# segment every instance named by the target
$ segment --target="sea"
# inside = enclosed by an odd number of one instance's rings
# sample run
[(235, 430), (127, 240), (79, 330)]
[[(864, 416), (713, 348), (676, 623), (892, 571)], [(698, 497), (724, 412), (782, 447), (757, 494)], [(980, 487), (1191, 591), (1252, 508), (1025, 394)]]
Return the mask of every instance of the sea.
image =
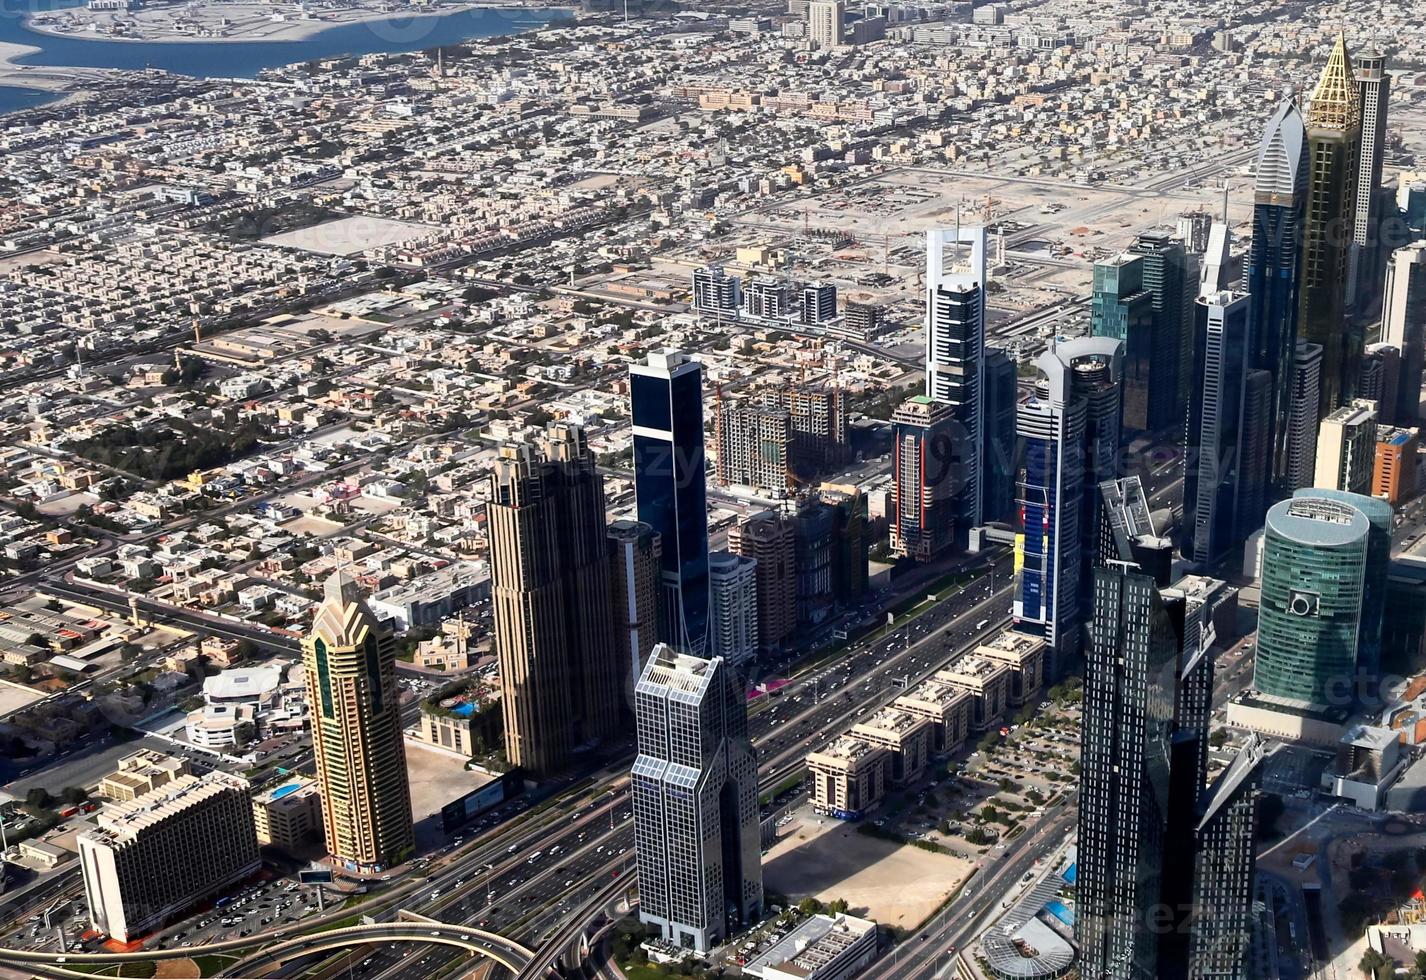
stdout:
[[(17, 64), (126, 69), (156, 68), (195, 77), (252, 78), (264, 69), (333, 56), (406, 52), (453, 44), (470, 39), (515, 34), (567, 16), (568, 10), (551, 8), (483, 8), (419, 17), (397, 16), (328, 28), (300, 41), (158, 42), (116, 41), (38, 33), (25, 26), (26, 14), (83, 5), (85, 0), (24, 0), (4, 3), (0, 16), (0, 40), (40, 49), (15, 59)], [(60, 97), (55, 93), (0, 84), (0, 114), (32, 107)]]

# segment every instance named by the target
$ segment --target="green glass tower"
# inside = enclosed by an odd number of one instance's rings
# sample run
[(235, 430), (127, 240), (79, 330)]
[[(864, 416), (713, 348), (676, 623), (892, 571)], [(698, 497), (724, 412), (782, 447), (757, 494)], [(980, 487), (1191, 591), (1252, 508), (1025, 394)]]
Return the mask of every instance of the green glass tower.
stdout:
[(1153, 293), (1145, 287), (1145, 259), (1141, 256), (1126, 253), (1094, 266), (1092, 308), (1092, 335), (1121, 341), (1123, 345), (1123, 404), (1122, 427), (1135, 431), (1148, 431), (1164, 423), (1154, 404), (1166, 396), (1171, 399), (1175, 391), (1165, 388), (1161, 396), (1150, 384), (1155, 378), (1155, 353), (1166, 356), (1164, 345), (1155, 343), (1156, 322)]
[(1354, 699), (1364, 595), (1366, 590), (1371, 522), (1359, 509), (1344, 501), (1309, 491), (1273, 506), (1267, 514), (1254, 686), (1262, 695), (1288, 707), (1310, 709), (1350, 706)]

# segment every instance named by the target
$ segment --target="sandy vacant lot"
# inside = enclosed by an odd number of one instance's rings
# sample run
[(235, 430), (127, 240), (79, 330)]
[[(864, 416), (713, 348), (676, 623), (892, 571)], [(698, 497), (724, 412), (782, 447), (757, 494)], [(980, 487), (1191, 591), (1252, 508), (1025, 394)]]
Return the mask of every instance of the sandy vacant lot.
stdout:
[(879, 840), (857, 832), (855, 825), (817, 816), (808, 807), (797, 812), (798, 818), (782, 830), (781, 837), (764, 859), (764, 886), (795, 901), (811, 896), (826, 902), (843, 898), (855, 914), (863, 915), (887, 926), (912, 928), (928, 917), (969, 874), (973, 865), (963, 859)]
[(424, 225), (365, 215), (355, 215), (262, 239), (264, 244), (294, 247), (317, 253), (344, 256), (356, 254), (370, 248), (401, 243), (430, 234), (434, 229)]
[(26, 687), (5, 683), (0, 685), (0, 715), (6, 715), (36, 701), (40, 700), (47, 695), (41, 692)]
[(443, 806), (492, 781), (492, 777), (480, 772), (465, 770), (465, 759), (451, 752), (409, 739), (404, 744), (409, 776), (413, 815), (417, 834), (418, 852), (425, 853), (442, 843), (445, 838), (439, 815)]

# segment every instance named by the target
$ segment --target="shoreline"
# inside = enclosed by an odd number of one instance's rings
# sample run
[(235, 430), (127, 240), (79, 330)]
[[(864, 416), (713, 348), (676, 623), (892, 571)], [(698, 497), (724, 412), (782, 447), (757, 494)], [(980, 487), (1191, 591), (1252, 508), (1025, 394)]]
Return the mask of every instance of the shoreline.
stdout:
[[(327, 30), (381, 21), (414, 21), (477, 10), (509, 11), (513, 14), (523, 11), (560, 11), (572, 13), (578, 8), (568, 3), (545, 4), (524, 0), (479, 0), (479, 2), (454, 2), (428, 9), (401, 11), (389, 11), (355, 8), (323, 12), (331, 16), (320, 19), (296, 20), (245, 25), (245, 33), (221, 36), (161, 34), (153, 31), (126, 36), (86, 31), (65, 31), (34, 22), (39, 14), (50, 16), (58, 11), (26, 12), (21, 23), (23, 28), (37, 35), (75, 41), (146, 44), (296, 44), (307, 40)], [(55, 69), (60, 67), (16, 64), (14, 59), (43, 48), (0, 41), (0, 70)], [(218, 16), (234, 8), (225, 6), (210, 11)], [(259, 26), (271, 26), (269, 33), (258, 33), (253, 29)], [(251, 4), (251, 9), (272, 9), (266, 5)], [(60, 10), (86, 11), (82, 6)]]

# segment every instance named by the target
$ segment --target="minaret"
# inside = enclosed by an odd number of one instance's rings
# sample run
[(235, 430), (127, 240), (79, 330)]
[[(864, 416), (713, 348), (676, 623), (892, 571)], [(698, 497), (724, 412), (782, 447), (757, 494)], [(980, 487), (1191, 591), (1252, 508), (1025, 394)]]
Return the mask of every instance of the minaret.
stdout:
[(1307, 120), (1309, 178), (1304, 229), (1299, 338), (1323, 347), (1319, 408), (1322, 417), (1350, 399), (1356, 381), (1363, 344), (1360, 330), (1347, 323), (1347, 300), (1352, 242), (1349, 233), (1356, 215), (1356, 197), (1361, 136), (1360, 106), (1353, 68), (1343, 35), (1339, 35), (1311, 98)]

